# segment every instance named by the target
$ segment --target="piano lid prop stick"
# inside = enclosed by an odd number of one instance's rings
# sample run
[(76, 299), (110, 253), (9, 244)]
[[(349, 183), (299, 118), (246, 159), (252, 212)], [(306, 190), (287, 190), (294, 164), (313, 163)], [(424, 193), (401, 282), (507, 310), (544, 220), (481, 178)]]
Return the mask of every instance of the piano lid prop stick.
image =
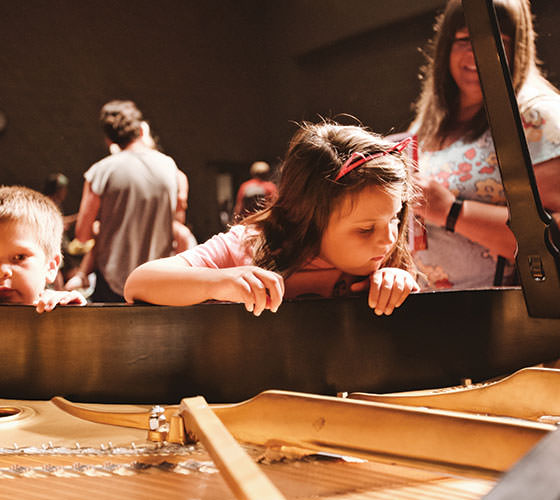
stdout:
[(179, 412), (183, 419), (186, 431), (190, 435), (194, 434), (203, 444), (222, 474), (226, 482), (237, 498), (251, 500), (280, 500), (285, 498), (234, 439), (220, 420), (210, 408), (202, 396), (182, 399)]

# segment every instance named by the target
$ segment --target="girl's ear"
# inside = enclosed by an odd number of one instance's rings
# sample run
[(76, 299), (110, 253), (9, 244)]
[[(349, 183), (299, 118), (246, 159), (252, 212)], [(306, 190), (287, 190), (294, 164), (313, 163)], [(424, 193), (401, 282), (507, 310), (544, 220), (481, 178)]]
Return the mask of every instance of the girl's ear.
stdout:
[(58, 253), (52, 258), (47, 261), (47, 267), (46, 280), (47, 284), (53, 283), (57, 275), (58, 270), (61, 263), (62, 257), (60, 253)]

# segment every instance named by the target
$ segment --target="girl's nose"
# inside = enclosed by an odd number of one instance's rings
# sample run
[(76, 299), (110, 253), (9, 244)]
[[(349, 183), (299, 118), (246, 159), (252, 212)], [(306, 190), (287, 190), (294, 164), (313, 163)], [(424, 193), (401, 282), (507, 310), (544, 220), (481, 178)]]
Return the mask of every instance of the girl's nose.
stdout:
[(383, 229), (378, 231), (377, 234), (378, 235), (377, 244), (385, 246), (392, 246), (396, 242), (398, 230), (394, 226), (393, 224), (388, 224), (383, 227)]

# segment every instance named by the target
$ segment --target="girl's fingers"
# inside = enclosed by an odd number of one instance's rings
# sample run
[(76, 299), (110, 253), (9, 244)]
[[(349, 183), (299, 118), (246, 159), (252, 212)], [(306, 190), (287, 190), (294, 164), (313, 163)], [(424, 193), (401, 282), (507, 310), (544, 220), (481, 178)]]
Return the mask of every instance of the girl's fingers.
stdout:
[(281, 276), (275, 273), (271, 277), (265, 281), (266, 289), (268, 293), (267, 299), (267, 303), (266, 308), (270, 309), (273, 312), (277, 312), (278, 309), (282, 302), (284, 294), (284, 282)]
[(243, 280), (242, 293), (242, 298), (241, 302), (243, 302), (247, 311), (253, 313), (255, 306), (255, 299), (253, 294), (249, 283), (245, 280)]
[(412, 277), (408, 276), (405, 280), (405, 285), (404, 289), (401, 294), (400, 298), (396, 301), (395, 307), (400, 307), (405, 300), (412, 291), (418, 291), (419, 287), (416, 282)]
[(382, 284), (380, 288), (379, 297), (375, 309), (375, 313), (378, 315), (387, 314), (391, 314), (392, 310), (394, 309), (394, 305), (392, 301), (394, 301), (394, 295), (395, 289), (398, 294), (398, 287), (396, 287), (395, 280), (396, 279), (394, 275), (388, 275), (384, 274), (383, 277)]
[(405, 281), (403, 275), (395, 275), (392, 284), (388, 281), (387, 286), (390, 287), (390, 294), (387, 298), (387, 303), (386, 301), (385, 306), (380, 314), (390, 315), (393, 311), (401, 297), (405, 287)]
[(263, 270), (258, 270), (244, 275), (243, 279), (248, 289), (245, 301), (246, 309), (251, 312), (256, 316), (260, 316), (265, 309), (270, 309), (275, 313), (281, 303), (283, 296), (283, 281), (281, 277), (275, 273)]
[(370, 308), (374, 309), (376, 308), (382, 283), (382, 278), (381, 274), (376, 272), (371, 276), (370, 281), (370, 288), (368, 298), (368, 304)]
[(218, 300), (228, 300), (244, 304), (247, 311), (252, 313), (256, 316), (260, 316), (265, 309), (269, 309), (273, 312), (276, 312), (282, 301), (284, 293), (284, 285), (283, 278), (275, 272), (252, 266), (244, 266), (246, 267), (231, 268), (226, 271), (225, 279), (220, 281), (218, 285), (219, 293), (216, 294)]
[(369, 305), (377, 315), (391, 315), (395, 308), (400, 306), (412, 291), (419, 291), (419, 286), (408, 272), (392, 268), (378, 271), (371, 277), (371, 281), (369, 299)]
[(284, 283), (282, 277), (276, 273), (264, 270), (259, 270), (254, 273), (259, 284), (255, 294), (256, 302), (259, 306), (255, 308), (254, 314), (259, 316), (265, 308), (275, 312), (276, 312), (282, 301), (284, 293)]
[(252, 311), (255, 316), (260, 316), (260, 315), (266, 307), (267, 301), (267, 297), (266, 288), (262, 281), (257, 277), (253, 275), (245, 277), (250, 286), (253, 298), (253, 309)]

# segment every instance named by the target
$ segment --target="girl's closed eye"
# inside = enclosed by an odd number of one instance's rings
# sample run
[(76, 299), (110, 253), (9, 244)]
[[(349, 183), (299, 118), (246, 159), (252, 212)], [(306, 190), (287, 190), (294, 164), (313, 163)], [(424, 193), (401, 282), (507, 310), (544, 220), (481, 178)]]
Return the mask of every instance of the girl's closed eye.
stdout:
[[(375, 224), (370, 226), (357, 228), (358, 233), (363, 234), (370, 234), (374, 232), (376, 228)], [(389, 223), (392, 225), (399, 225), (401, 221), (398, 215), (395, 215), (394, 217), (390, 219)]]

